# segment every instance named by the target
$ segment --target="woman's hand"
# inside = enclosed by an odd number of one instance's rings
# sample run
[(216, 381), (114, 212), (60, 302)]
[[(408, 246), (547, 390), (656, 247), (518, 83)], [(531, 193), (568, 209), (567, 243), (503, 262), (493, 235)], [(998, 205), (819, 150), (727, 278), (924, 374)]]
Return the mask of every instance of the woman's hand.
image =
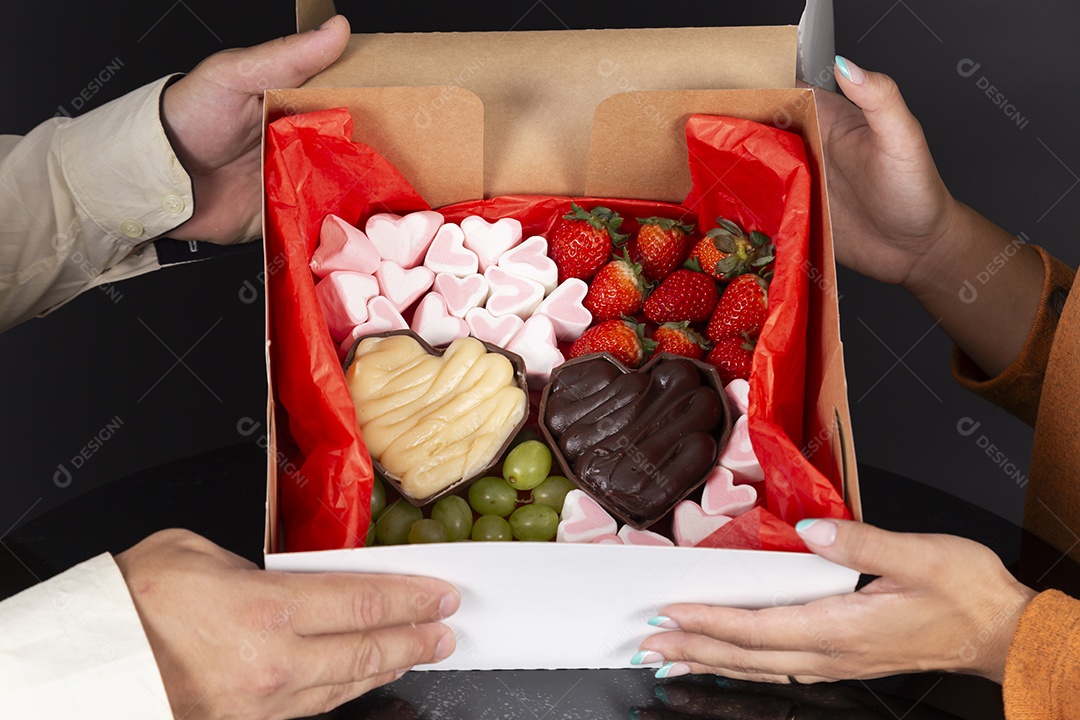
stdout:
[(416, 664), (438, 662), (454, 651), (454, 637), (450, 629), (438, 621), (456, 611), (460, 597), (451, 585), (429, 578), (384, 575), (279, 573), (259, 571), (253, 564), (192, 533), (180, 530), (158, 532), (116, 557), (151, 645), (174, 715), (191, 720), (250, 717), (277, 720), (323, 713), (376, 687), (395, 680)]
[(911, 288), (921, 282), (927, 260), (934, 264), (938, 255), (953, 244), (945, 240), (957, 206), (940, 178), (919, 122), (909, 111), (895, 82), (885, 74), (866, 72), (854, 64), (839, 57), (835, 71), (838, 82), (848, 99), (831, 92), (818, 91), (819, 118), (827, 165), (830, 202), (837, 260), (842, 264), (874, 279)]
[(192, 178), (196, 205), (193, 217), (168, 235), (179, 240), (200, 240), (226, 244), (250, 240), (260, 236), (259, 214), (263, 192), (260, 171), (263, 90), (296, 87), (332, 63), (344, 49), (350, 34), (349, 22), (337, 15), (317, 30), (273, 40), (254, 47), (222, 51), (211, 56), (165, 91), (162, 103), (162, 122), (178, 159)]
[(785, 683), (793, 679), (802, 683), (875, 677), (936, 670), (977, 674), (1001, 683), (1008, 648), (1018, 620), (1036, 593), (1014, 579), (991, 550), (974, 542), (954, 536), (892, 533), (854, 521), (806, 520), (797, 529), (810, 550), (827, 559), (868, 574), (881, 576), (856, 593), (826, 598), (803, 605), (751, 610), (677, 604), (664, 609), (660, 626), (679, 629), (650, 636), (640, 646), (647, 654), (634, 657), (641, 663), (664, 662), (657, 677), (669, 677), (689, 673), (713, 673), (744, 680)]

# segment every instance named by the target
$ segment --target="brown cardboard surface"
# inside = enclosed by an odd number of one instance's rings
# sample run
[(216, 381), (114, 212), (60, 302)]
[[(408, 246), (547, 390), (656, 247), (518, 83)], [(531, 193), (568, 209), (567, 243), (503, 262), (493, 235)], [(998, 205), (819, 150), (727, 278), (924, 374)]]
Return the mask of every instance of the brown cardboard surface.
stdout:
[[(701, 28), (459, 33), (417, 33), (354, 35), (341, 59), (304, 85), (308, 88), (338, 88), (443, 85), (465, 88), (479, 96), (484, 108), (484, 192), (488, 196), (522, 193), (582, 195), (586, 187), (586, 169), (594, 110), (603, 100), (615, 94), (640, 90), (685, 90), (723, 88), (791, 88), (794, 83), (797, 49), (797, 27)], [(435, 123), (448, 110), (436, 97), (398, 107), (398, 122)], [(317, 19), (316, 3), (299, 2), (298, 13)]]
[[(353, 140), (368, 144), (399, 169), (422, 196), (435, 207), (460, 200), (481, 197), (483, 190), (484, 107), (473, 93), (458, 87), (440, 87), (408, 87), (308, 89), (271, 90), (266, 92), (264, 112), (270, 122), (284, 115), (338, 107), (348, 108), (354, 120)], [(419, 123), (414, 116), (415, 108), (426, 106), (440, 108)]]

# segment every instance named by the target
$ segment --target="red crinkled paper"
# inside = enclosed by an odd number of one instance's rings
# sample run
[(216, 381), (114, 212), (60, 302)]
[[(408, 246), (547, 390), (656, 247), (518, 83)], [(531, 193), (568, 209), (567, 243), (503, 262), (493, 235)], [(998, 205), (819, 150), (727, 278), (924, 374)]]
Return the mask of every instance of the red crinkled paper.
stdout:
[[(362, 547), (370, 519), (369, 509), (373, 472), (338, 358), (321, 313), (309, 265), (324, 217), (331, 212), (360, 227), (376, 212), (402, 213), (430, 209), (398, 170), (367, 145), (352, 142), (352, 120), (347, 110), (335, 109), (285, 117), (272, 123), (267, 130), (265, 167), (267, 288), (272, 385), (277, 426), (280, 502), (286, 552)], [(747, 230), (759, 230), (773, 237), (777, 247), (776, 272), (769, 289), (770, 315), (758, 342), (750, 388), (750, 432), (755, 451), (766, 473), (765, 504), (729, 522), (702, 544), (753, 549), (804, 550), (790, 525), (803, 517), (851, 517), (835, 487), (800, 453), (805, 375), (808, 278), (801, 269), (809, 251), (810, 178), (801, 137), (743, 119), (694, 115), (686, 126), (693, 190), (684, 204), (575, 197), (585, 207), (602, 204), (624, 215), (624, 230), (636, 228), (635, 217), (696, 215), (702, 231), (715, 227), (717, 215), (733, 219)], [(507, 216), (521, 220), (525, 234), (545, 234), (559, 212), (567, 210), (571, 197), (508, 196), (460, 203), (439, 209), (450, 222), (474, 213), (490, 221)]]

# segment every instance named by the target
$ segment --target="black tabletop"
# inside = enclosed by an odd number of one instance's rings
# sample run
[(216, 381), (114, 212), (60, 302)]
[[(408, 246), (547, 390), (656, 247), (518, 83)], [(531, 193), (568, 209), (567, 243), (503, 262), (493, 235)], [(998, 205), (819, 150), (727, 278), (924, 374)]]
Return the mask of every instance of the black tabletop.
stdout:
[[(948, 718), (1003, 718), (1000, 687), (978, 678), (933, 673), (817, 686), (777, 687), (702, 676), (657, 682), (648, 669), (607, 670), (411, 672), (397, 682), (373, 692), (322, 717), (355, 720), (402, 718), (446, 719), (531, 718), (550, 720), (595, 718), (777, 720), (825, 718), (930, 720)], [(244, 443), (158, 467), (94, 490), (10, 531), (0, 539), (0, 597), (6, 597), (101, 552), (119, 553), (160, 528), (185, 527), (261, 565), (265, 492), (265, 452), (253, 443)], [(865, 520), (894, 531), (943, 532), (965, 536), (992, 547), (1023, 582), (1038, 589), (1055, 587), (1077, 594), (1080, 573), (1076, 565), (1009, 522), (944, 492), (874, 467), (859, 466)]]

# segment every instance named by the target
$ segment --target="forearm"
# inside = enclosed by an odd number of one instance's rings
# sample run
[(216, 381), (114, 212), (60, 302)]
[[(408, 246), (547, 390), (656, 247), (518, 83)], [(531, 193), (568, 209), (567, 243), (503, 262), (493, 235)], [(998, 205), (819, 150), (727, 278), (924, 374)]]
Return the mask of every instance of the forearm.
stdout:
[(0, 135), (0, 249), (0, 330), (52, 309), (90, 287), (128, 277), (157, 267), (156, 257), (148, 242), (189, 218), (194, 207), (190, 180), (172, 151), (161, 125), (158, 107), (164, 79), (140, 89), (76, 119), (58, 118), (45, 122), (23, 138)]
[(1026, 245), (1026, 240), (1013, 235), (965, 205), (957, 203), (942, 243), (948, 243), (940, 252), (929, 254), (905, 286), (956, 343), (990, 377), (996, 376), (1010, 366), (1024, 346), (1037, 312), (1044, 281), (1044, 266), (1038, 254)]

